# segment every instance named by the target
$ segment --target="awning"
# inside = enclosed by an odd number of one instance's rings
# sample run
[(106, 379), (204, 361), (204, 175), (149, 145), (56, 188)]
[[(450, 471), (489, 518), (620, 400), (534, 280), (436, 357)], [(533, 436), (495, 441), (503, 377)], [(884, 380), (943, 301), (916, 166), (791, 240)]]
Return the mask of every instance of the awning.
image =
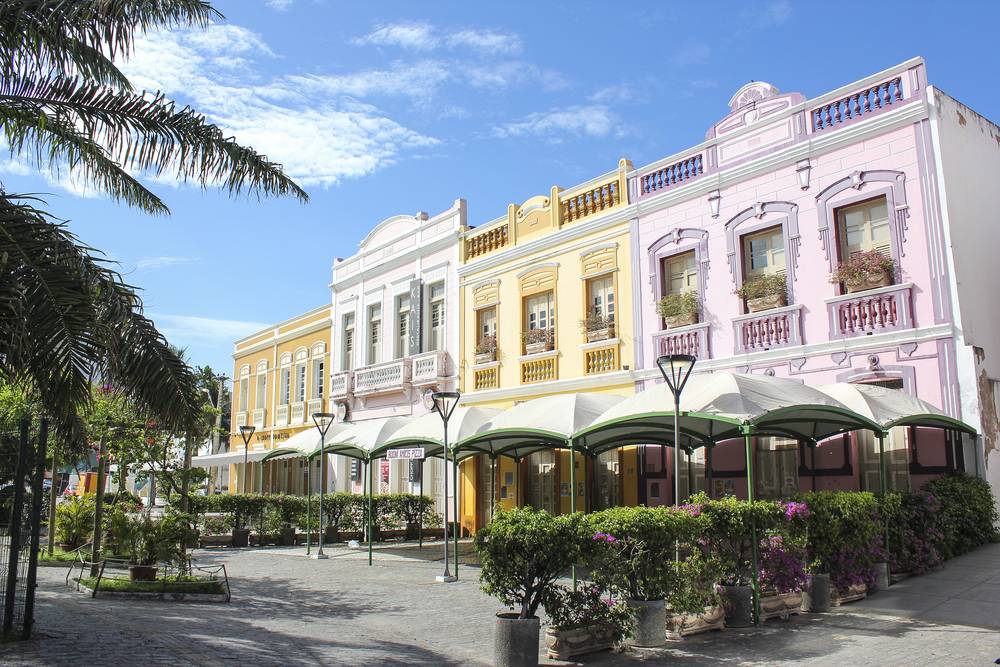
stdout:
[(380, 449), (400, 429), (407, 424), (410, 418), (399, 416), (378, 418), (351, 423), (334, 437), (327, 437), (326, 451), (364, 460), (372, 458), (371, 452)]
[(868, 384), (838, 383), (816, 387), (818, 390), (841, 402), (855, 412), (864, 415), (877, 423), (886, 431), (897, 426), (918, 426), (961, 431), (976, 436), (976, 430), (968, 424), (947, 415), (936, 407), (927, 402), (899, 390)]
[[(793, 380), (759, 375), (723, 373), (705, 373), (691, 376), (681, 395), (679, 422), (683, 448), (743, 436), (745, 428), (756, 434), (815, 440), (856, 429), (882, 430), (880, 426), (869, 418), (855, 412), (831, 396)], [(645, 390), (613, 406), (573, 436), (579, 445), (595, 454), (629, 444), (673, 444), (674, 397), (664, 382)]]
[[(192, 457), (192, 466), (204, 468), (222, 466), (244, 462), (244, 451), (242, 450)], [(255, 462), (263, 460), (270, 452), (266, 450), (255, 450), (251, 449), (246, 455), (247, 462)]]
[[(264, 457), (264, 461), (280, 458), (303, 457), (312, 457), (319, 453), (321, 441), (320, 432), (315, 428), (307, 428), (292, 436), (278, 447), (272, 450)], [(336, 422), (330, 425), (326, 435), (326, 444), (332, 442), (338, 435), (348, 428), (349, 424), (344, 422)]]
[(625, 400), (622, 396), (593, 393), (574, 393), (548, 396), (526, 401), (498, 414), (487, 422), (473, 435), (463, 438), (456, 443), (456, 450), (494, 455), (504, 455), (519, 459), (537, 451), (568, 447), (572, 435), (592, 422), (600, 415)]
[[(419, 417), (409, 419), (405, 425), (393, 433), (390, 439), (371, 451), (373, 457), (382, 456), (389, 449), (409, 447), (424, 447), (426, 456), (440, 456), (443, 448), (443, 421), (437, 412), (433, 411)], [(491, 408), (457, 406), (451, 416), (448, 423), (449, 446), (475, 434), (491, 419), (497, 416), (502, 410)]]

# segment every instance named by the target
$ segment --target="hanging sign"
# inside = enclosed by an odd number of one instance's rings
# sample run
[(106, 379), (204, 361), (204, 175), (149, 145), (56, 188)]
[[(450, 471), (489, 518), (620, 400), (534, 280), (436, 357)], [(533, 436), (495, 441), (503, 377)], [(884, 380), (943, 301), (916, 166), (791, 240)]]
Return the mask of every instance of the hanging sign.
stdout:
[(425, 448), (407, 448), (405, 449), (393, 449), (387, 450), (387, 459), (423, 459), (425, 454)]

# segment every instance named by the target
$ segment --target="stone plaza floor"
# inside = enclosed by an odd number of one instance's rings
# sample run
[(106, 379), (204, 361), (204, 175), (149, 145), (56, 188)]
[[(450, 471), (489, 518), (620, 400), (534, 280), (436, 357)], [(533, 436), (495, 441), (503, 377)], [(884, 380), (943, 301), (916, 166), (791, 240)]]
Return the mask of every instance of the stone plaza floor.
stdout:
[[(493, 616), (500, 605), (479, 590), (475, 566), (461, 565), (459, 582), (445, 585), (433, 582), (442, 569), (441, 544), (427, 543), (422, 551), (412, 545), (377, 548), (372, 568), (363, 549), (328, 548), (329, 560), (306, 560), (302, 548), (228, 549), (197, 550), (198, 563), (225, 563), (231, 580), (233, 598), (230, 604), (189, 603), (95, 599), (64, 586), (65, 568), (40, 568), (35, 640), (0, 645), (0, 665), (286, 665), (489, 665), (493, 657)], [(708, 633), (657, 649), (583, 656), (578, 664), (611, 665), (652, 664), (689, 665), (992, 665), (1000, 656), (1000, 543), (952, 561), (939, 572), (904, 581), (888, 590), (826, 614), (796, 616), (787, 621), (770, 621), (758, 628)]]

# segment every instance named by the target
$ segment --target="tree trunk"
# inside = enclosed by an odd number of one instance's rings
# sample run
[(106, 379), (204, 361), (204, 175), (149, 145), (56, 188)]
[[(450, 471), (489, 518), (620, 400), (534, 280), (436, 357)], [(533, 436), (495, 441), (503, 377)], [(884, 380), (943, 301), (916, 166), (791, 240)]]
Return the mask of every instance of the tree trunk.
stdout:
[(101, 546), (102, 528), (103, 502), (105, 479), (106, 461), (105, 436), (102, 435), (99, 442), (97, 487), (95, 491), (95, 511), (92, 544), (92, 561), (91, 574), (92, 578), (98, 576)]
[(183, 472), (181, 482), (181, 495), (182, 511), (186, 513), (189, 512), (189, 502), (188, 498), (189, 490), (189, 472), (191, 467), (192, 457), (192, 446), (193, 434), (189, 432), (185, 435), (184, 455)]
[(50, 557), (53, 555), (54, 549), (56, 516), (56, 509), (58, 492), (57, 475), (57, 455), (53, 446), (52, 461), (52, 474), (50, 491), (49, 506), (48, 532), (47, 541), (47, 550)]
[(119, 463), (118, 468), (119, 477), (118, 482), (118, 494), (121, 495), (126, 491), (128, 470), (127, 464), (123, 458)]

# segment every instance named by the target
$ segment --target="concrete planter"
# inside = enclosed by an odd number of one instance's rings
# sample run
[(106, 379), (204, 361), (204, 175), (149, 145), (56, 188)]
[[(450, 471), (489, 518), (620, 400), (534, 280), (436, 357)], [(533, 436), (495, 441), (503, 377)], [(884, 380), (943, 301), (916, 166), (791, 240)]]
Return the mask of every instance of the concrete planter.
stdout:
[(540, 623), (539, 618), (519, 619), (517, 613), (502, 612), (497, 614), (494, 641), (494, 663), (496, 667), (536, 667), (539, 663), (539, 641)]
[(882, 274), (876, 275), (858, 276), (856, 280), (845, 283), (846, 288), (848, 293), (852, 293), (870, 290), (888, 286), (892, 284), (892, 275), (888, 272), (883, 272)]
[(752, 313), (763, 311), (785, 306), (787, 305), (787, 296), (783, 293), (770, 295), (753, 298), (746, 301), (748, 310)]
[(338, 529), (334, 526), (326, 526), (324, 530), (325, 534), (325, 544), (337, 543), (342, 541), (341, 535)]
[(202, 548), (223, 546), (230, 547), (233, 543), (233, 536), (231, 535), (201, 535), (199, 539), (199, 543)]
[(638, 647), (654, 647), (663, 646), (666, 642), (666, 634), (665, 630), (666, 624), (665, 601), (661, 600), (646, 601), (628, 599), (627, 604), (631, 609), (635, 617), (636, 623), (634, 635), (625, 641), (628, 645)]
[(669, 316), (665, 316), (664, 319), (665, 324), (668, 329), (697, 324), (698, 320), (698, 313), (683, 313), (677, 315)]
[(863, 599), (867, 596), (867, 586), (863, 583), (859, 584), (854, 584), (850, 586), (844, 591), (833, 589), (831, 596), (831, 606), (838, 606)]
[(551, 659), (566, 660), (573, 656), (611, 649), (614, 643), (613, 632), (605, 626), (599, 625), (592, 625), (586, 627), (563, 630), (555, 628), (548, 628), (545, 633), (547, 652), (547, 657)]
[(875, 565), (875, 573), (876, 583), (874, 588), (870, 592), (875, 592), (885, 590), (890, 586), (890, 579), (889, 564), (886, 562), (877, 562)]
[(151, 581), (155, 581), (158, 570), (157, 566), (153, 565), (130, 565), (128, 569), (129, 571), (129, 579), (132, 581), (143, 581), (147, 582)]
[(483, 364), (492, 362), (496, 360), (496, 351), (481, 353), (477, 353), (475, 356), (475, 364)]
[(725, 610), (723, 605), (705, 606), (703, 613), (671, 613), (667, 609), (666, 620), (666, 627), (667, 637), (674, 640), (712, 630), (722, 630), (725, 626)]
[(294, 546), (295, 542), (295, 529), (290, 526), (281, 528), (278, 537), (278, 546)]
[(820, 613), (829, 611), (831, 604), (831, 591), (830, 578), (829, 574), (813, 574), (809, 576), (809, 581), (806, 588), (803, 592), (803, 609), (811, 613)]
[(550, 350), (550, 346), (548, 342), (542, 341), (544, 342), (530, 343), (525, 343), (525, 353), (529, 355), (532, 354), (536, 354), (548, 351)]
[(406, 525), (404, 539), (408, 541), (416, 540), (420, 537), (421, 533), (421, 527), (419, 523), (407, 523)]
[(747, 627), (753, 624), (753, 603), (752, 588), (748, 586), (722, 586), (723, 605), (725, 609), (725, 623), (727, 627)]
[(787, 593), (764, 595), (761, 596), (760, 605), (761, 622), (774, 618), (779, 618), (786, 621), (790, 615), (802, 613), (803, 599), (802, 592), (796, 591)]
[(588, 342), (595, 342), (607, 340), (613, 337), (614, 328), (610, 327), (600, 329), (590, 330), (587, 331), (587, 338)]
[(234, 529), (232, 533), (232, 546), (238, 548), (244, 548), (249, 546), (250, 533), (250, 529)]

